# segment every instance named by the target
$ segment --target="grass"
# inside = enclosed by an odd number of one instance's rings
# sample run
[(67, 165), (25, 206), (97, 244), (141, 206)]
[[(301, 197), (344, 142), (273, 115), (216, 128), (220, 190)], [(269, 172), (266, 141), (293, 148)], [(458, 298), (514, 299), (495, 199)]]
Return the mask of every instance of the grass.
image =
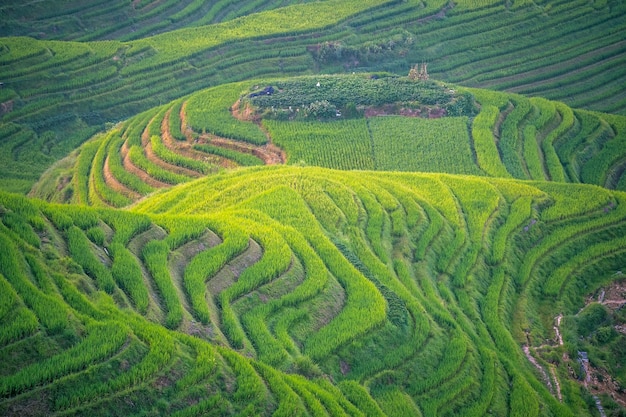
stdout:
[[(58, 412), (78, 409), (95, 414), (116, 414), (109, 401), (133, 395), (145, 410), (154, 390), (141, 388), (149, 381), (163, 380), (160, 409), (183, 415), (221, 404), (218, 409), (262, 414), (306, 409), (338, 413), (364, 411), (375, 414), (462, 412), (479, 415), (491, 407), (512, 411), (513, 403), (529, 396), (529, 414), (543, 407), (557, 412), (578, 409), (578, 396), (567, 392), (562, 403), (553, 401), (540, 378), (532, 372), (511, 328), (510, 313), (534, 320), (537, 313), (519, 311), (516, 301), (544, 287), (547, 299), (558, 301), (535, 322), (531, 335), (550, 330), (560, 297), (580, 289), (571, 271), (590, 262), (598, 268), (621, 251), (607, 230), (624, 222), (622, 195), (590, 185), (519, 182), (515, 180), (425, 173), (379, 173), (290, 166), (243, 169), (206, 178), (149, 197), (129, 211), (51, 205), (0, 194), (5, 226), (0, 227), (4, 253), (14, 254), (2, 263), (0, 318), (5, 349), (37, 331), (56, 349), (44, 358), (32, 356), (31, 364), (6, 376), (0, 402), (1, 408), (32, 404), (38, 389), (56, 399), (41, 406)], [(201, 242), (208, 226), (220, 239), (181, 263), (168, 261), (185, 255), (184, 243)], [(98, 351), (90, 349), (95, 329), (115, 329), (119, 334)], [(245, 248), (251, 238), (260, 244), (264, 256), (243, 267)], [(328, 237), (323, 213), (332, 206), (345, 215)], [(502, 402), (501, 374), (513, 380), (512, 403)], [(56, 237), (34, 246), (28, 226)], [(161, 240), (144, 244), (142, 232), (161, 227)], [(451, 274), (438, 272), (442, 248), (452, 252), (445, 263)], [(198, 388), (208, 383), (215, 392), (210, 399), (199, 400)], [(554, 273), (543, 283), (536, 273), (548, 263)], [(95, 238), (98, 247), (85, 237), (95, 226), (106, 232)], [(519, 285), (512, 285), (509, 270), (520, 270)], [(333, 382), (316, 379), (322, 372), (333, 376)], [(588, 247), (575, 257), (566, 253), (582, 246)], [(22, 262), (16, 248), (29, 248)], [(294, 258), (299, 265), (289, 279)], [(228, 269), (237, 278), (224, 280)], [(54, 256), (68, 247), (67, 257)], [(546, 317), (549, 328), (538, 328)], [(529, 229), (532, 217), (540, 222)], [(74, 353), (89, 350), (91, 357)], [(216, 293), (207, 292), (207, 281)], [(613, 207), (605, 216), (603, 207)]]
[(372, 132), (373, 146), (377, 170), (392, 171), (396, 170), (403, 171), (444, 172), (459, 174), (479, 175), (482, 173), (473, 160), (470, 139), (468, 135), (466, 118), (446, 118), (430, 120), (426, 119), (398, 117), (377, 117), (369, 120), (368, 125)]
[[(551, 97), (595, 109), (624, 113), (622, 71), (605, 71), (623, 62), (624, 5), (618, 2), (432, 1), (214, 2), (141, 0), (128, 5), (91, 0), (75, 5), (18, 7), (11, 1), (3, 6), (3, 31), (62, 40), (0, 37), (1, 186), (25, 194), (43, 171), (86, 140), (81, 148), (45, 175), (31, 194), (70, 204), (60, 205), (0, 192), (0, 415), (72, 415), (486, 415), (595, 415), (596, 411), (570, 374), (577, 350), (586, 349), (595, 365), (623, 382), (623, 338), (611, 330), (625, 320), (618, 311), (593, 322), (594, 306), (581, 310), (586, 299), (617, 279), (625, 260), (626, 199), (616, 189), (624, 189), (624, 116), (573, 109)], [(543, 368), (554, 368), (563, 388), (561, 402), (526, 357), (524, 346)], [(403, 76), (415, 62), (426, 62), (432, 78), (444, 81), (412, 81)], [(279, 159), (286, 153), (289, 165), (212, 169), (216, 161), (246, 166)], [(547, 96), (543, 98), (457, 87), (454, 82)], [(564, 314), (564, 346), (554, 343), (554, 317)], [(444, 116), (437, 119), (401, 117), (406, 112)], [(249, 97), (268, 86), (276, 88), (271, 95)], [(28, 29), (31, 18), (39, 21), (38, 33)], [(220, 146), (220, 137), (231, 139), (229, 150)], [(359, 72), (354, 75), (318, 75), (329, 72)]]
[[(182, 100), (145, 112), (85, 144), (85, 148), (74, 163), (76, 167), (71, 184), (65, 180), (66, 170), (54, 170), (41, 184), (65, 183), (50, 194), (42, 185), (35, 191), (53, 200), (82, 202), (119, 207), (140, 199), (155, 189), (190, 181), (201, 173), (215, 175), (221, 157), (241, 167), (280, 162), (285, 156), (289, 165), (305, 164), (345, 170), (362, 170), (442, 172), (466, 175), (487, 175), (495, 177), (591, 183), (612, 188), (619, 188), (624, 155), (621, 143), (624, 121), (622, 116), (576, 111), (559, 102), (474, 89), (454, 91), (435, 82), (425, 85), (388, 74), (380, 79), (370, 79), (361, 75), (353, 75), (253, 81), (223, 85), (193, 94)], [(336, 101), (337, 114), (316, 117), (299, 115), (299, 106), (292, 106), (289, 117), (270, 111), (297, 101), (298, 97), (305, 101), (329, 98)], [(450, 111), (460, 103), (475, 103), (461, 111), (474, 116), (448, 116), (432, 119), (398, 116), (401, 112)], [(177, 123), (184, 126), (189, 136), (173, 144), (166, 121), (175, 110), (183, 115)], [(387, 89), (384, 96), (416, 101), (398, 102), (382, 105), (381, 98), (374, 93), (382, 87)], [(249, 97), (249, 91), (255, 91), (269, 85), (280, 91), (268, 96)], [(337, 95), (335, 89), (344, 91), (361, 104), (355, 107)], [(362, 117), (365, 110), (392, 114), (387, 116)], [(317, 79), (334, 88), (320, 90), (315, 84)], [(230, 142), (221, 145), (220, 137), (230, 138)], [(268, 139), (281, 150), (266, 144)], [(103, 174), (106, 157), (108, 173)], [(231, 114), (231, 107), (241, 115)], [(241, 116), (248, 111), (253, 116)]]
[[(3, 176), (15, 180), (2, 185), (25, 193), (44, 170), (108, 122), (113, 123), (206, 87), (268, 75), (280, 76), (310, 73), (313, 68), (324, 72), (388, 70), (403, 76), (415, 62), (428, 62), (431, 77), (464, 85), (519, 91), (566, 101), (591, 109), (623, 113), (621, 71), (606, 71), (623, 61), (620, 33), (625, 10), (619, 3), (614, 7), (595, 7), (587, 2), (549, 3), (545, 14), (528, 2), (507, 7), (496, 2), (460, 3), (448, 10), (444, 1), (432, 2), (424, 7), (419, 2), (326, 2), (322, 4), (248, 3), (240, 9), (260, 12), (239, 18), (229, 2), (221, 1), (209, 8), (190, 1), (175, 3), (170, 1), (134, 9), (112, 5), (100, 14), (101, 3), (93, 2), (73, 9), (61, 4), (56, 13), (45, 13), (37, 6), (23, 16), (23, 8), (7, 6), (6, 37), (2, 38), (4, 71), (0, 74), (13, 99), (11, 112), (3, 116), (2, 123), (16, 123), (35, 134), (28, 137), (28, 162), (38, 160), (36, 174), (17, 160), (9, 160)], [(18, 37), (37, 15), (39, 25), (56, 25), (29, 35), (67, 40), (63, 41)], [(321, 59), (318, 51), (332, 44), (332, 56)], [(71, 40), (109, 38), (117, 40), (72, 43)], [(186, 27), (195, 23), (218, 23), (210, 26)], [(420, 20), (439, 13), (447, 18)], [(136, 32), (130, 33), (127, 21), (132, 21)], [(106, 26), (114, 15), (119, 23)], [(548, 150), (547, 159), (556, 161)], [(48, 142), (51, 132), (57, 139)], [(51, 143), (55, 152), (47, 152)], [(167, 33), (152, 34), (181, 28)], [(314, 20), (300, 16), (315, 16)]]
[(323, 123), (309, 122), (284, 122), (268, 120), (264, 122), (275, 143), (285, 149), (288, 157), (288, 163), (295, 164), (306, 164), (350, 170), (351, 169), (373, 169), (375, 165), (372, 156), (372, 148), (367, 126), (365, 120), (332, 121)]

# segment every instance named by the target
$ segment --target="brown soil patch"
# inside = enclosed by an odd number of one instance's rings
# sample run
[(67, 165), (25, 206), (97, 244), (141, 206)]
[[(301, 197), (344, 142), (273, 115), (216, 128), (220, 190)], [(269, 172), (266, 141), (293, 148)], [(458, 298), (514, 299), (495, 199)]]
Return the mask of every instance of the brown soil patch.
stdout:
[(186, 113), (187, 101), (186, 101), (182, 104), (180, 112), (181, 126), (181, 131), (186, 137), (188, 142), (193, 142), (193, 130), (189, 127), (187, 122)]
[(197, 178), (202, 176), (202, 174), (192, 170), (182, 167), (168, 163), (159, 158), (153, 151), (151, 143), (146, 144), (148, 145), (144, 145), (144, 151), (147, 159), (151, 162), (167, 171), (173, 172), (177, 174), (182, 175), (193, 178)]
[(597, 302), (605, 306), (611, 310), (616, 311), (626, 304), (626, 276), (624, 271), (617, 271), (615, 275), (618, 276), (625, 277), (617, 281), (615, 281), (608, 286), (599, 290), (596, 295), (593, 295), (587, 298), (586, 303), (587, 305), (593, 302)]
[(258, 262), (261, 258), (263, 253), (262, 249), (258, 243), (251, 239), (249, 241), (248, 247), (244, 252), (233, 259), (213, 277), (208, 280), (207, 285), (209, 292), (214, 296), (218, 295), (227, 288), (233, 285), (244, 270)]
[(144, 147), (151, 142), (150, 141), (149, 127), (156, 117), (156, 114), (148, 123), (144, 129), (141, 135), (141, 142), (143, 147)]
[(0, 116), (2, 116), (13, 111), (14, 101), (12, 100), (11, 100), (1, 103), (0, 104)]
[(123, 165), (124, 169), (130, 173), (136, 176), (140, 179), (145, 183), (155, 188), (166, 188), (171, 186), (150, 176), (144, 171), (134, 165), (130, 159), (126, 142), (122, 145)]
[(348, 363), (342, 360), (340, 362), (340, 370), (343, 376), (344, 374), (344, 376), (350, 371), (350, 367)]
[(245, 121), (260, 122), (260, 121), (254, 110), (248, 102), (244, 108), (241, 108), (241, 101), (237, 100), (231, 108), (231, 113), (233, 117), (241, 121)]
[(626, 393), (621, 388), (619, 382), (615, 381), (607, 371), (603, 369), (596, 368), (589, 364), (588, 369), (590, 376), (591, 376), (587, 387), (592, 394), (608, 394), (612, 399), (623, 407), (626, 407)]
[[(267, 139), (267, 144), (262, 146), (250, 145), (252, 150), (253, 151), (240, 150), (233, 148), (228, 148), (242, 152), (250, 153), (263, 160), (266, 165), (284, 164), (287, 158), (285, 152), (280, 148), (272, 143), (272, 139), (266, 129), (264, 129), (258, 116), (248, 102), (242, 110), (240, 100), (237, 100), (231, 108), (231, 113), (234, 118), (243, 121), (253, 122), (258, 125), (265, 135)], [(222, 146), (215, 142), (214, 146)]]
[[(210, 164), (217, 165), (227, 168), (234, 168), (238, 165), (231, 161), (216, 155), (212, 155), (202, 152), (194, 150), (192, 147), (191, 141), (180, 141), (173, 138), (169, 130), (169, 125), (171, 109), (164, 116), (161, 126), (161, 135), (164, 145), (170, 150), (188, 158), (205, 162)], [(191, 132), (187, 139), (192, 138)]]
[(261, 159), (267, 165), (283, 164), (286, 159), (284, 152), (275, 145), (271, 143), (261, 146), (250, 144), (249, 143), (210, 135), (206, 135), (202, 137), (212, 145), (239, 152), (251, 154)]
[(117, 180), (112, 173), (109, 166), (109, 155), (107, 155), (104, 164), (103, 172), (105, 184), (115, 191), (133, 200), (138, 200), (141, 196), (141, 195), (130, 189)]
[(56, 190), (59, 191), (63, 190), (71, 181), (71, 176), (61, 176), (58, 181), (57, 185)]
[(228, 265), (229, 268), (232, 272), (235, 277), (238, 278), (244, 270), (258, 262), (261, 258), (263, 254), (263, 250), (259, 244), (250, 238), (249, 242), (248, 247), (245, 252), (240, 255), (232, 260)]
[(311, 329), (316, 331), (329, 323), (345, 308), (346, 298), (346, 292), (339, 282), (333, 279), (328, 284), (321, 294), (321, 303), (310, 313), (311, 321)]
[(432, 15), (421, 18), (416, 20), (415, 23), (422, 24), (427, 23), (434, 20), (441, 20), (445, 18), (448, 11), (454, 7), (454, 3), (452, 2), (448, 2), (443, 8), (436, 13)]
[(283, 149), (279, 148), (279, 147), (272, 143), (269, 143), (264, 147), (275, 156), (274, 160), (267, 164), (282, 164), (286, 163), (287, 158), (286, 154)]
[[(604, 369), (595, 367), (588, 363), (587, 366), (587, 371), (588, 378), (583, 382), (592, 394), (606, 394), (623, 407), (626, 407), (626, 390), (623, 390), (619, 383)], [(614, 312), (626, 305), (626, 279), (622, 278), (601, 289), (595, 294), (587, 298), (586, 305), (594, 302), (598, 302)], [(616, 331), (626, 334), (626, 330), (625, 326), (616, 326)], [(618, 271), (614, 274), (619, 277), (624, 277), (624, 271)]]
[(218, 245), (222, 243), (222, 239), (212, 231), (207, 229), (206, 233), (199, 238), (191, 241), (181, 246), (177, 251), (182, 254), (185, 260), (184, 264), (188, 263), (191, 259), (201, 252)]
[(35, 395), (29, 396), (25, 398), (21, 398), (14, 401), (5, 408), (6, 417), (17, 416), (21, 417), (40, 416), (51, 415), (52, 413), (50, 406), (53, 402), (49, 392), (44, 390)]

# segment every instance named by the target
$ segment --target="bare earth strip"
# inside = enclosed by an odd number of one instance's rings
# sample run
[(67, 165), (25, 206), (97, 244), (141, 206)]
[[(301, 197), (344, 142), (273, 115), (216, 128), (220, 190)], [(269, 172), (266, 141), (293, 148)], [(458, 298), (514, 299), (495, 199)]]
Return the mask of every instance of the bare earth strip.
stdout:
[(550, 380), (545, 370), (531, 354), (530, 349), (528, 345), (524, 345), (523, 350), (526, 356), (530, 363), (534, 365), (542, 376), (544, 382), (552, 394), (554, 393), (554, 389)]
[(506, 109), (500, 112), (499, 116), (494, 125), (493, 130), (493, 134), (496, 140), (496, 144), (500, 143), (499, 142), (502, 131), (502, 125), (505, 120), (508, 116), (515, 108), (512, 102), (509, 101)]
[(154, 152), (150, 143), (144, 147), (145, 154), (147, 159), (151, 162), (167, 171), (173, 172), (177, 174), (182, 175), (193, 178), (197, 178), (203, 175), (192, 170), (182, 167), (168, 163), (159, 158)]
[(141, 179), (145, 183), (155, 188), (166, 188), (171, 186), (150, 176), (144, 171), (134, 165), (130, 159), (127, 144), (125, 141), (121, 149), (123, 160), (123, 165), (125, 170)]
[(266, 165), (282, 164), (284, 161), (281, 155), (282, 152), (279, 148), (272, 144), (268, 144), (263, 146), (258, 146), (243, 142), (214, 136), (204, 136), (204, 138), (208, 139), (208, 143), (212, 145), (236, 151), (238, 152), (251, 154), (263, 160)]
[[(161, 127), (161, 135), (164, 145), (170, 150), (188, 158), (205, 162), (215, 165), (219, 165), (225, 168), (233, 168), (237, 167), (237, 164), (225, 158), (216, 155), (212, 155), (197, 151), (191, 148), (191, 143), (186, 141), (179, 141), (174, 139), (171, 135), (169, 128), (170, 117), (171, 109), (164, 116)], [(192, 136), (187, 136), (188, 140)]]
[(118, 181), (112, 173), (109, 166), (109, 156), (108, 154), (105, 160), (103, 172), (106, 185), (115, 191), (132, 199), (137, 200), (141, 198), (141, 195), (125, 186), (125, 185)]
[(159, 158), (154, 152), (151, 145), (149, 130), (150, 122), (144, 130), (141, 137), (142, 139), (142, 144), (146, 157), (149, 161), (162, 168), (168, 171), (173, 172), (177, 174), (182, 175), (193, 178), (201, 177), (201, 174), (195, 171), (190, 170), (186, 168), (177, 166), (166, 162)]
[(187, 101), (185, 101), (181, 106), (180, 112), (181, 126), (181, 131), (185, 136), (187, 138), (187, 142), (192, 143), (193, 141), (193, 131), (192, 129), (188, 127), (188, 125), (186, 117), (186, 113)]
[[(266, 165), (283, 164), (286, 162), (286, 154), (282, 149), (273, 144), (272, 139), (266, 129), (265, 130), (256, 116), (255, 118), (254, 111), (248, 106), (242, 110), (241, 106), (241, 102), (238, 100), (232, 107), (231, 113), (233, 117), (239, 120), (247, 122), (253, 122), (258, 125), (261, 130), (265, 135), (267, 139), (267, 144), (262, 146), (250, 145), (254, 151), (248, 152), (262, 159)], [(216, 146), (222, 146), (217, 143), (212, 143)], [(239, 152), (246, 152), (243, 148)], [(237, 150), (238, 149), (230, 148), (229, 149)]]

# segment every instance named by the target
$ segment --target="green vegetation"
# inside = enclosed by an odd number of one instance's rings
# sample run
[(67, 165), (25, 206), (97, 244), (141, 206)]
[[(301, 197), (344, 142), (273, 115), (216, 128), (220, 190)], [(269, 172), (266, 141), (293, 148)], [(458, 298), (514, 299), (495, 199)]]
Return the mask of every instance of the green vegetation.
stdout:
[[(456, 2), (454, 6), (442, 0), (425, 3), (415, 1), (321, 2), (239, 2), (235, 8), (233, 2), (224, 0), (209, 4), (188, 0), (105, 5), (95, 0), (74, 7), (59, 1), (45, 10), (39, 4), (23, 7), (12, 1), (3, 6), (3, 21), (0, 54), (2, 87), (0, 97), (2, 130), (12, 129), (10, 141), (3, 141), (2, 188), (25, 193), (47, 168), (108, 123), (113, 123), (206, 87), (270, 75), (281, 76), (318, 72), (387, 71), (404, 76), (415, 62), (427, 63), (431, 78), (476, 87), (498, 89), (562, 100), (577, 107), (624, 114), (623, 72), (610, 70), (623, 67), (622, 36), (625, 8), (621, 2), (561, 2)], [(237, 18), (248, 11), (255, 14)], [(171, 135), (181, 138), (174, 128)], [(546, 158), (556, 161), (549, 151)], [(68, 42), (79, 39), (93, 42)]]
[[(345, 170), (418, 171), (566, 182), (585, 182), (617, 189), (624, 183), (624, 162), (626, 147), (622, 146), (626, 123), (623, 116), (575, 111), (562, 103), (482, 90), (453, 90), (440, 84), (387, 75), (373, 78), (359, 74), (245, 82), (211, 88), (139, 115), (85, 144), (80, 154), (67, 162), (75, 164), (71, 180), (47, 197), (59, 200), (120, 207), (142, 198), (154, 190), (189, 181), (203, 174), (214, 174), (224, 168), (281, 163), (312, 165)], [(68, 173), (53, 171), (42, 182), (62, 182)], [(327, 103), (330, 113), (312, 113), (315, 103)], [(182, 140), (172, 136), (172, 113), (180, 114), (175, 124)], [(467, 116), (450, 116), (459, 103)], [(313, 104), (297, 105), (288, 104), (310, 100)], [(354, 100), (349, 102), (338, 91)], [(386, 94), (376, 95), (382, 88)]]
[(208, 154), (212, 154), (220, 156), (233, 161), (237, 163), (242, 166), (251, 166), (262, 165), (263, 161), (259, 158), (253, 155), (236, 151), (221, 147), (203, 144), (199, 144), (192, 147), (195, 149)]
[(231, 108), (239, 98), (243, 88), (245, 88), (243, 84), (232, 84), (210, 89), (198, 94), (194, 94), (192, 98), (187, 102), (187, 109), (188, 123), (194, 130), (199, 132), (208, 133), (233, 139), (237, 139), (257, 144), (263, 144), (267, 140), (260, 129), (254, 124), (250, 122), (244, 122), (234, 119), (231, 114)]
[[(389, 74), (357, 75), (355, 76), (326, 76), (295, 78), (273, 82), (269, 85), (273, 88), (273, 93), (254, 92), (250, 94), (249, 101), (269, 117), (282, 119), (289, 118), (335, 118), (336, 114), (335, 109), (347, 115), (363, 106), (406, 105), (418, 110), (443, 109), (449, 114), (457, 116), (465, 115), (470, 116), (474, 114), (471, 98), (457, 94), (440, 83), (424, 80), (418, 81), (403, 77), (394, 77)], [(312, 105), (327, 102), (330, 110), (329, 115), (315, 109)]]
[(482, 175), (472, 158), (472, 153), (467, 126), (468, 121), (466, 117), (433, 119), (410, 118), (397, 116), (376, 117), (369, 120), (369, 128), (371, 129), (376, 166), (378, 170), (392, 171), (396, 170), (405, 171), (446, 172), (458, 174)]
[[(517, 343), (517, 327), (533, 320), (528, 334), (531, 352), (543, 359), (540, 347), (552, 333), (552, 320), (560, 311), (570, 318), (563, 322), (598, 345), (597, 355), (619, 355), (620, 338), (608, 326), (623, 319), (618, 314), (577, 314), (576, 299), (590, 291), (579, 285), (589, 267), (599, 272), (591, 288), (600, 287), (615, 264), (624, 261), (624, 244), (606, 231), (624, 229), (626, 202), (621, 194), (592, 186), (431, 174), (341, 171), (310, 167), (246, 168), (203, 178), (137, 202), (132, 212), (52, 205), (1, 194), (3, 225), (0, 232), (3, 254), (0, 307), (3, 373), (0, 402), (3, 414), (12, 415), (14, 409), (35, 404), (43, 391), (48, 399), (37, 403), (41, 413), (79, 411), (96, 415), (127, 413), (117, 400), (133, 397), (144, 410), (184, 415), (214, 408), (227, 415), (243, 411), (262, 415), (306, 410), (341, 415), (345, 413), (433, 415), (454, 414), (481, 415), (490, 408), (509, 415), (519, 412), (588, 413), (579, 407), (584, 401), (577, 390), (562, 390), (563, 402), (558, 402)], [(552, 353), (593, 348), (567, 335), (565, 345), (551, 344)], [(20, 350), (32, 337), (51, 348), (46, 351)], [(560, 360), (555, 366), (565, 387), (568, 362)], [(28, 231), (56, 236), (51, 240), (35, 240)], [(169, 381), (158, 394), (150, 386), (164, 378)], [(619, 379), (622, 372), (594, 359)], [(197, 391), (208, 384), (213, 393), (205, 398)], [(548, 299), (552, 308), (529, 308)], [(509, 272), (520, 271), (516, 287)], [(17, 248), (30, 248), (23, 258)], [(216, 375), (231, 375), (230, 383)]]
[(231, 1), (161, 0), (20, 3), (7, 0), (0, 11), (0, 133), (0, 415), (349, 416), (586, 416), (621, 415), (626, 355), (623, 270), (626, 264), (626, 102), (624, 98), (624, 3), (617, 0), (575, 1), (415, 0)]
[(301, 121), (297, 122), (285, 122), (270, 120), (264, 121), (264, 125), (277, 145), (282, 147), (287, 151), (289, 163), (296, 164), (303, 163), (307, 164), (348, 170), (353, 169), (374, 169), (375, 165), (372, 156), (373, 152), (366, 122), (362, 120), (350, 120), (334, 121), (322, 123)]

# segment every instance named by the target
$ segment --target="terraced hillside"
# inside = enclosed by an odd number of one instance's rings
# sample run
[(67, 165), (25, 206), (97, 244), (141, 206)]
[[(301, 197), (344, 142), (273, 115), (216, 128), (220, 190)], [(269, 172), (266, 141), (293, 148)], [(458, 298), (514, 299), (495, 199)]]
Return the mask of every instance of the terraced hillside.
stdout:
[(156, 0), (118, 1), (87, 0), (77, 5), (62, 1), (49, 1), (45, 3), (26, 3), (10, 0), (4, 2), (0, 9), (4, 15), (0, 28), (0, 36), (28, 36), (40, 39), (69, 40), (85, 41), (114, 39), (119, 40), (130, 40), (186, 27), (207, 25), (221, 22), (265, 10), (270, 10), (289, 5), (309, 2), (310, 0), (292, 0), (268, 1), (248, 0), (235, 2), (231, 0), (213, 1), (186, 0), (182, 1), (162, 1)]
[[(169, 30), (183, 24), (199, 25), (212, 11), (232, 11), (231, 2), (135, 2), (120, 9), (122, 13), (136, 7), (138, 32), (127, 32), (128, 27), (105, 26), (111, 33), (88, 32), (94, 39), (115, 38), (109, 41), (65, 42), (16, 37), (0, 38), (0, 104), (2, 144), (1, 154), (7, 156), (2, 165), (0, 187), (26, 193), (43, 171), (101, 128), (206, 87), (268, 75), (290, 75), (317, 72), (343, 72), (385, 70), (405, 75), (415, 62), (425, 62), (432, 77), (465, 85), (511, 91), (561, 100), (578, 108), (624, 114), (624, 91), (623, 38), (626, 7), (622, 1), (455, 1), (326, 1), (276, 8), (290, 2), (244, 2), (243, 11), (273, 9), (223, 22), (220, 12), (214, 17), (222, 23), (176, 30), (145, 38), (153, 31)], [(47, 27), (57, 25), (66, 40), (82, 34), (80, 27), (73, 30), (67, 23), (89, 25), (91, 15), (105, 23), (116, 18), (112, 8), (103, 11), (97, 2), (87, 2), (81, 10), (57, 9), (58, 17), (43, 13), (37, 4), (29, 3), (29, 12), (6, 5), (3, 11), (14, 17), (32, 13), (26, 22), (38, 22)], [(161, 13), (171, 14), (176, 3), (175, 22), (161, 19)], [(24, 34), (14, 25), (6, 34)], [(26, 168), (24, 161), (37, 160), (34, 167)], [(189, 16), (185, 13), (203, 5)], [(223, 19), (236, 16), (228, 12)]]
[[(44, 177), (34, 188), (32, 195), (52, 201), (71, 201), (90, 205), (122, 207), (137, 201), (156, 190), (235, 167), (268, 164), (306, 164), (344, 170), (355, 169), (432, 172), (593, 184), (626, 192), (626, 117), (573, 109), (562, 103), (510, 94), (445, 86), (435, 82), (413, 82), (406, 78), (361, 75), (255, 80), (211, 88), (143, 113), (98, 136)], [(326, 115), (306, 113), (324, 101)], [(272, 95), (258, 93), (271, 87), (276, 90)]]
[(317, 1), (215, 0), (57, 1), (20, 3), (8, 0), (0, 9), (0, 124), (0, 416), (572, 416), (626, 416), (626, 117), (624, 47), (626, 3), (620, 0), (323, 0)]
[[(0, 193), (0, 336), (0, 414), (5, 415), (285, 415), (422, 416), (473, 415), (573, 416), (594, 415), (594, 400), (572, 374), (581, 375), (575, 356), (583, 340), (560, 325), (577, 322), (576, 314), (586, 295), (615, 279), (615, 272), (625, 264), (626, 195), (593, 186), (431, 174), (348, 172), (299, 167), (259, 167), (224, 173), (177, 186), (141, 202), (132, 212), (56, 205)], [(588, 352), (593, 368), (623, 385), (626, 380), (622, 364), (626, 334), (614, 333), (597, 346), (616, 359), (606, 363), (598, 350)], [(621, 393), (601, 398), (607, 410), (616, 409)]]

